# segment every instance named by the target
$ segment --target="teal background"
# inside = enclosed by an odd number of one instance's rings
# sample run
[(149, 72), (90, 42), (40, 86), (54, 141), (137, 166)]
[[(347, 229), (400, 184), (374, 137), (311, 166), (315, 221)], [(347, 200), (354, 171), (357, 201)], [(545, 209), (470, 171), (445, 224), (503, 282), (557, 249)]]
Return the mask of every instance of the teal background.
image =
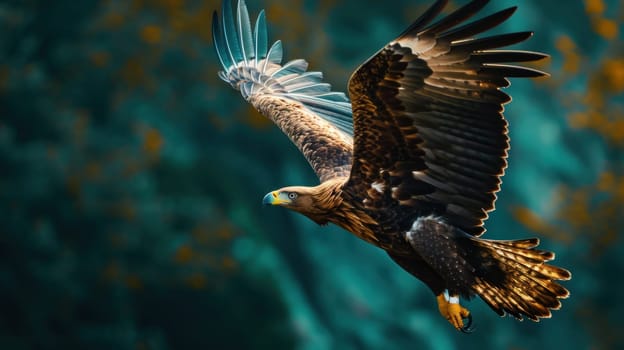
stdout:
[[(624, 1), (496, 1), (485, 8), (484, 15), (517, 4), (520, 9), (498, 31), (535, 30), (534, 38), (515, 47), (549, 53), (553, 58), (536, 65), (553, 76), (533, 81), (515, 80), (507, 91), (515, 101), (506, 107), (512, 141), (510, 161), (496, 208), (487, 222), (488, 238), (542, 237), (542, 248), (557, 251), (557, 265), (571, 269), (574, 279), (565, 283), (572, 295), (551, 318), (538, 323), (501, 319), (479, 300), (469, 302), (478, 331), (471, 335), (458, 334), (438, 313), (434, 297), (426, 287), (393, 264), (383, 252), (335, 227), (320, 227), (301, 216), (279, 209), (260, 206), (266, 192), (287, 185), (313, 185), (318, 181), (301, 155), (285, 136), (245, 103), (239, 94), (217, 78), (217, 60), (211, 44), (210, 19), (219, 2), (192, 0), (131, 0), (74, 1), (1, 0), (0, 5), (0, 349), (541, 349), (545, 348), (612, 349), (624, 346), (622, 330), (624, 194), (624, 48), (622, 41)], [(351, 71), (411, 23), (430, 1), (374, 1), (250, 0), (248, 4), (253, 18), (262, 7), (267, 11), (270, 40), (283, 39), (286, 59), (307, 58), (313, 70), (322, 70), (335, 89), (344, 91)]]

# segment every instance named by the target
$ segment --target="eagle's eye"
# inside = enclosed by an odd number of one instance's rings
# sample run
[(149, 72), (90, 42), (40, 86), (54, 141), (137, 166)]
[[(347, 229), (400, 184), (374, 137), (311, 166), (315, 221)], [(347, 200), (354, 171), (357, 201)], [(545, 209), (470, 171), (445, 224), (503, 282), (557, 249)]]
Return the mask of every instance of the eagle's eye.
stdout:
[(288, 194), (288, 198), (291, 200), (295, 200), (297, 198), (298, 194), (294, 192), (289, 192)]

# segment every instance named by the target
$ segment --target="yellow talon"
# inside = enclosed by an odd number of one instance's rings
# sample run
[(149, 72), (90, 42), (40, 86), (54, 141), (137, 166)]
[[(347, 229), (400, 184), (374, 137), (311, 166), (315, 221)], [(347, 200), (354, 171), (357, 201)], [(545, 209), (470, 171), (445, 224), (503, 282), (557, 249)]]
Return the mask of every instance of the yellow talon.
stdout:
[[(462, 331), (467, 331), (464, 329), (463, 318), (469, 317), (470, 313), (467, 309), (463, 307), (458, 303), (449, 303), (446, 299), (443, 293), (436, 297), (438, 304), (439, 311), (443, 317), (449, 321), (456, 329)], [(467, 328), (470, 326), (469, 324)]]

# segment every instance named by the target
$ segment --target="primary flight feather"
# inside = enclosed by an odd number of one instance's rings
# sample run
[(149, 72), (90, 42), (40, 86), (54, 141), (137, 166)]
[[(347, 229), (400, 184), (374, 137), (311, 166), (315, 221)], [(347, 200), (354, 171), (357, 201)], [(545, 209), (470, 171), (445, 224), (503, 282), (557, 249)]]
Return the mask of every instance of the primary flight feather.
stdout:
[(319, 72), (307, 72), (307, 62), (301, 59), (282, 63), (282, 44), (278, 40), (269, 49), (264, 11), (260, 13), (253, 28), (244, 1), (240, 0), (234, 15), (230, 1), (224, 0), (220, 22), (216, 11), (213, 16), (213, 40), (222, 69), (218, 76), (240, 92), (244, 98), (279, 127), (301, 151), (320, 179), (320, 185), (287, 187), (268, 193), (263, 200), (264, 204), (279, 205), (298, 212), (320, 224), (333, 223), (386, 251), (397, 264), (429, 286), (436, 297), (440, 313), (458, 330), (468, 331), (472, 319), (468, 310), (460, 305), (459, 299), (477, 295), (501, 316), (507, 314), (536, 321), (550, 315), (570, 293), (556, 281), (569, 279), (572, 275), (566, 270), (545, 263), (554, 259), (554, 253), (535, 249), (539, 239), (497, 241), (478, 238), (484, 231), (483, 222), (492, 210), (505, 168), (509, 141), (503, 107), (511, 98), (500, 89), (509, 86), (509, 77), (540, 77), (546, 73), (513, 64), (538, 60), (547, 56), (540, 53), (499, 49), (528, 39), (532, 33), (525, 32), (475, 37), (505, 21), (514, 13), (515, 7), (503, 10), (477, 20), (470, 21), (489, 1), (475, 0), (436, 21), (448, 1), (437, 1), (399, 36), (381, 49), (354, 72), (349, 82), (350, 102), (343, 93), (332, 91)]

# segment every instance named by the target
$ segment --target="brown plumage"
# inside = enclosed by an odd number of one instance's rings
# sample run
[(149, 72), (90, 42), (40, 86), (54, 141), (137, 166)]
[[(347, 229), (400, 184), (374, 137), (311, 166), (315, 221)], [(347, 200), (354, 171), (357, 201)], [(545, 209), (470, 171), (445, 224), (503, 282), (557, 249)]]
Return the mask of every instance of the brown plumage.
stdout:
[(319, 118), (301, 104), (295, 101), (271, 95), (251, 96), (250, 102), (264, 115), (270, 119), (284, 132), (303, 154), (322, 182), (338, 177), (347, 177), (350, 171), (352, 160), (352, 141), (350, 137), (337, 129), (329, 122)]
[[(280, 128), (302, 152), (320, 179), (321, 184), (314, 187), (286, 187), (266, 195), (263, 203), (283, 206), (307, 216), (319, 224), (333, 223), (386, 251), (395, 262), (428, 285), (437, 297), (440, 312), (458, 329), (465, 330), (462, 319), (470, 315), (455, 299), (460, 295), (467, 298), (478, 295), (499, 315), (510, 314), (519, 319), (526, 317), (535, 321), (551, 315), (550, 310), (560, 308), (560, 299), (568, 296), (569, 292), (555, 281), (571, 278), (569, 271), (545, 263), (554, 259), (554, 253), (537, 250), (538, 240), (495, 241), (478, 238), (484, 231), (483, 222), (492, 210), (505, 168), (509, 141), (502, 106), (511, 99), (500, 89), (509, 86), (508, 77), (538, 77), (546, 73), (507, 63), (535, 61), (546, 56), (534, 52), (493, 50), (523, 41), (532, 35), (528, 32), (505, 34), (479, 38), (473, 37), (498, 25), (512, 15), (516, 8), (507, 9), (471, 22), (466, 22), (487, 4), (488, 0), (475, 0), (431, 24), (446, 5), (446, 1), (438, 1), (400, 35), (359, 67), (349, 81), (350, 108), (344, 95), (329, 90), (329, 86), (321, 82), (320, 72), (305, 72), (307, 64), (300, 59), (281, 65), (281, 43), (276, 43), (267, 52), (263, 11), (252, 34), (244, 2), (239, 1), (236, 31), (228, 0), (224, 5), (222, 27), (215, 13), (213, 24), (216, 49), (224, 69), (220, 76), (241, 91), (246, 99)], [(346, 123), (352, 112), (352, 127)]]

